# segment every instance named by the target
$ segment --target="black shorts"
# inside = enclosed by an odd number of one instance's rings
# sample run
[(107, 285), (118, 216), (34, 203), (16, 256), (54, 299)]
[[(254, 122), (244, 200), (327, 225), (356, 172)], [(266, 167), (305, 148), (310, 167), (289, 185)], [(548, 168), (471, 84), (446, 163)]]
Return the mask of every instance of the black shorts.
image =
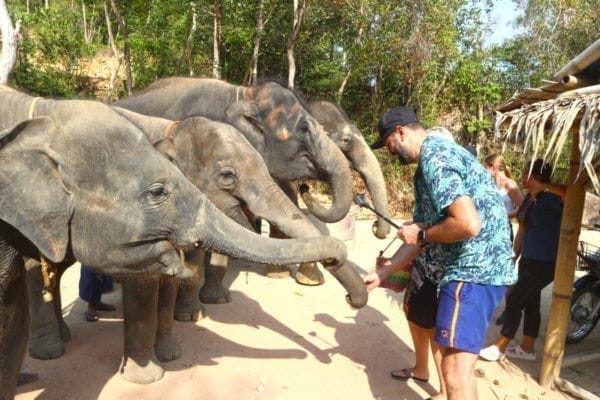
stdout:
[(408, 307), (407, 320), (424, 329), (433, 329), (435, 326), (436, 317), (438, 306), (437, 285), (425, 278), (423, 284), (417, 292), (411, 293), (407, 303)]

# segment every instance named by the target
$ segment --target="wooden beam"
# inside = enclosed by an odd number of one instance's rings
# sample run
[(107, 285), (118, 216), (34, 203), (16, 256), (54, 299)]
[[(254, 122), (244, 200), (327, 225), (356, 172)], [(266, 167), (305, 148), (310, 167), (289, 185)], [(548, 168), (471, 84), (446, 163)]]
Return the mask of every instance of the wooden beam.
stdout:
[(574, 135), (571, 150), (569, 173), (566, 196), (561, 223), (560, 235), (553, 288), (551, 305), (544, 351), (540, 373), (540, 386), (549, 387), (555, 378), (559, 376), (565, 344), (566, 334), (570, 312), (579, 237), (585, 199), (585, 192), (580, 180), (576, 181), (580, 160), (578, 135)]
[(593, 361), (600, 358), (600, 351), (595, 353), (583, 353), (571, 355), (563, 358), (562, 363), (562, 367), (567, 367), (578, 364), (586, 362)]

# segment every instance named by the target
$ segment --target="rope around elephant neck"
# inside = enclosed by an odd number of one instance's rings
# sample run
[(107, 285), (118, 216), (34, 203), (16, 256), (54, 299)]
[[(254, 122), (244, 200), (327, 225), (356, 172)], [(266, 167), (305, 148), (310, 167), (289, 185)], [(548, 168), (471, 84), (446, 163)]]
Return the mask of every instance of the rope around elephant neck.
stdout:
[(34, 116), (34, 112), (36, 103), (42, 98), (40, 97), (35, 97), (30, 104), (28, 114), (28, 119), (32, 119)]

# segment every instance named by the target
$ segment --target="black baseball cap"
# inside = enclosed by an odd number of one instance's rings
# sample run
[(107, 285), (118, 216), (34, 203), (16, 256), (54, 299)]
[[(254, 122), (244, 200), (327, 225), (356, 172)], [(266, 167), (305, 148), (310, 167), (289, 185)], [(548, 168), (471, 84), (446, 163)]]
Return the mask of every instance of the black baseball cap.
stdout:
[(415, 122), (419, 122), (415, 111), (413, 107), (405, 106), (398, 106), (387, 111), (380, 119), (378, 124), (378, 128), (380, 136), (376, 142), (371, 145), (371, 149), (377, 149), (383, 147), (385, 140), (395, 129), (398, 125), (405, 126)]

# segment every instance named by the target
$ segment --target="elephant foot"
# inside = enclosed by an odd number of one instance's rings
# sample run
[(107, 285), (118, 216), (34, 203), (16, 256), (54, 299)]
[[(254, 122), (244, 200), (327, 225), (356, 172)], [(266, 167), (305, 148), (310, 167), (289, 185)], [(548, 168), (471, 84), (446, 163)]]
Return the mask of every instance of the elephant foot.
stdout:
[(175, 304), (174, 315), (175, 319), (181, 322), (190, 322), (197, 321), (205, 317), (205, 310), (201, 303), (199, 299), (195, 294), (191, 294), (188, 296), (180, 296), (178, 293), (177, 299)]
[(59, 330), (60, 336), (63, 342), (65, 343), (71, 340), (71, 334), (70, 329), (63, 320), (62, 322), (59, 322)]
[(183, 322), (193, 322), (198, 321), (204, 318), (207, 315), (204, 308), (200, 303), (199, 307), (176, 307), (174, 314), (174, 318), (178, 321)]
[(231, 302), (231, 296), (229, 291), (223, 287), (215, 288), (210, 288), (202, 287), (199, 293), (199, 298), (202, 303), (209, 304), (223, 304)]
[(124, 357), (120, 367), (120, 373), (124, 379), (130, 382), (140, 384), (148, 384), (160, 380), (164, 375), (164, 369), (157, 363), (159, 362), (152, 359), (143, 364), (139, 364), (130, 357)]
[(309, 263), (307, 264), (300, 264), (299, 268), (295, 276), (296, 282), (303, 285), (314, 286), (322, 285), (324, 282), (324, 276), (315, 263)]
[(63, 340), (58, 335), (58, 333), (54, 333), (34, 338), (35, 337), (30, 338), (28, 351), (31, 357), (42, 360), (56, 359), (62, 356), (65, 351), (65, 346)]
[(285, 266), (279, 265), (268, 264), (267, 266), (266, 264), (264, 271), (264, 275), (270, 278), (276, 279), (280, 279), (287, 278), (291, 277), (291, 273), (289, 268)]
[(181, 346), (179, 342), (174, 338), (170, 335), (157, 335), (155, 345), (154, 347), (157, 358), (162, 362), (166, 362), (175, 360), (181, 357), (182, 353)]

